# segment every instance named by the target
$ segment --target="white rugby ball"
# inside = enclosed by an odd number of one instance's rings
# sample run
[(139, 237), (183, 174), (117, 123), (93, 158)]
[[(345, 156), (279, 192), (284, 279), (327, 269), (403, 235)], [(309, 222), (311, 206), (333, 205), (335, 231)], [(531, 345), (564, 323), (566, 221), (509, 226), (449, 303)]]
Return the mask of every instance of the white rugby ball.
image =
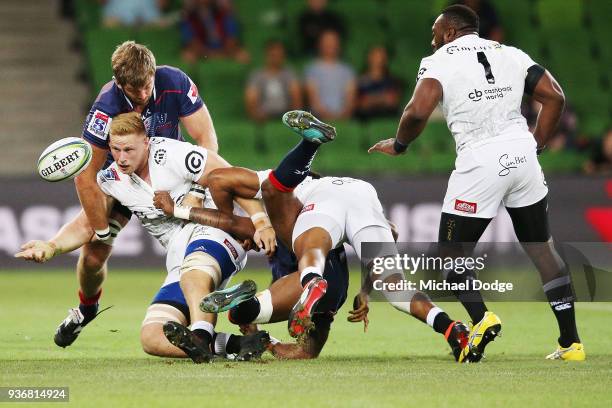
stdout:
[(90, 163), (92, 156), (92, 149), (89, 143), (80, 138), (74, 137), (68, 137), (55, 142), (45, 149), (39, 158), (37, 166), (39, 174), (45, 181), (56, 182), (72, 178), (81, 173)]

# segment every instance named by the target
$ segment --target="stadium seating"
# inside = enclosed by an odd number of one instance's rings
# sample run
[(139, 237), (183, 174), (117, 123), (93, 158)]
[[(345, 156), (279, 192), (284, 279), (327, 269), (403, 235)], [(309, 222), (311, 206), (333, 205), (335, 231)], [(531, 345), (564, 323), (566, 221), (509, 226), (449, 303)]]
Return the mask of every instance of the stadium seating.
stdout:
[[(165, 28), (106, 29), (100, 27), (101, 12), (99, 2), (92, 0), (75, 0), (77, 27), (82, 31), (93, 93), (111, 78), (109, 58), (116, 45), (128, 39), (134, 39), (149, 46), (155, 54), (158, 63), (176, 66), (188, 73), (196, 83), (214, 118), (223, 153), (233, 162), (260, 168), (276, 163), (296, 141), (279, 123), (256, 125), (246, 119), (243, 101), (243, 89), (249, 72), (262, 63), (265, 43), (269, 38), (281, 38), (288, 46), (290, 63), (299, 70), (308, 61), (298, 53), (297, 17), (304, 7), (304, 1), (258, 0), (234, 0), (235, 9), (240, 21), (242, 41), (252, 57), (251, 65), (241, 65), (226, 61), (204, 61), (192, 65), (184, 63), (180, 57), (180, 35), (176, 26)], [(609, 45), (612, 29), (608, 21), (612, 11), (612, 1), (578, 0), (564, 0), (561, 7), (558, 0), (493, 0), (505, 30), (507, 43), (524, 49), (538, 62), (550, 69), (559, 80), (578, 115), (581, 133), (598, 137), (610, 124), (612, 102), (610, 97), (612, 49)], [(359, 70), (363, 67), (368, 46), (384, 43), (391, 51), (391, 72), (402, 79), (406, 86), (405, 102), (414, 88), (415, 78), (421, 58), (430, 54), (431, 25), (439, 10), (447, 4), (447, 0), (331, 0), (329, 6), (344, 17), (348, 34), (344, 47), (346, 59)], [(453, 168), (454, 142), (444, 122), (431, 122), (404, 158), (392, 160), (380, 155), (367, 155), (366, 150), (374, 141), (395, 135), (398, 117), (369, 123), (353, 122), (337, 123), (340, 138), (319, 153), (317, 167), (324, 171), (365, 173), (371, 172), (445, 172)], [(581, 168), (582, 156), (571, 152), (560, 154), (547, 153), (541, 157), (546, 169), (569, 171)], [(174, 11), (180, 10), (181, 0), (171, 2)]]

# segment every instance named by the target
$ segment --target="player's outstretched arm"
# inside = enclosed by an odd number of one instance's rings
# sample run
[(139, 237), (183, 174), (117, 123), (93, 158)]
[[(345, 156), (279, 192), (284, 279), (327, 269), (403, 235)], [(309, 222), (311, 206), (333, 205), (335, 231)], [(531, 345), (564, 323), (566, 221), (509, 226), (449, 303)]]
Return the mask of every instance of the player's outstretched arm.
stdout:
[(16, 258), (42, 263), (47, 261), (58, 255), (72, 251), (91, 241), (94, 235), (94, 231), (90, 226), (84, 211), (81, 211), (73, 220), (61, 227), (55, 236), (50, 241), (34, 240), (30, 241), (21, 246), (21, 251), (15, 254)]
[(535, 100), (541, 103), (542, 107), (538, 115), (536, 125), (533, 133), (537, 143), (539, 151), (544, 149), (547, 143), (554, 134), (562, 114), (565, 103), (565, 97), (561, 87), (549, 71), (544, 70), (533, 91), (532, 95)]
[(214, 201), (217, 206), (222, 212), (229, 213), (233, 213), (233, 203), (235, 198), (243, 198), (247, 199), (254, 198), (259, 190), (259, 180), (256, 172), (247, 168), (237, 167), (229, 167), (227, 168), (219, 168), (214, 170), (209, 173), (207, 181), (209, 190)]
[(418, 81), (412, 97), (405, 108), (399, 123), (396, 137), (380, 141), (368, 149), (368, 153), (379, 152), (392, 156), (396, 156), (405, 152), (409, 144), (417, 138), (422, 132), (431, 114), (443, 96), (443, 92), (442, 85), (437, 80), (430, 78), (425, 78)]

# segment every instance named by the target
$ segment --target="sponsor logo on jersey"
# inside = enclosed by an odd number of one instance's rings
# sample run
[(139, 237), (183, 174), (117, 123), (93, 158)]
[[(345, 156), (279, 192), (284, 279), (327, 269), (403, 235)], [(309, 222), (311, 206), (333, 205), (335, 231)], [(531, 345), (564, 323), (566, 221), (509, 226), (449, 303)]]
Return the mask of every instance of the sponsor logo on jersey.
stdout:
[(232, 245), (228, 239), (225, 239), (224, 241), (224, 245), (229, 249), (234, 259), (237, 259), (238, 257), (238, 252), (234, 246)]
[(315, 205), (316, 204), (312, 203), (303, 207), (303, 208), (300, 213), (301, 214), (306, 212), (311, 211), (314, 209)]
[(167, 157), (167, 153), (165, 149), (158, 149), (154, 154), (154, 160), (156, 164), (160, 165), (164, 165), (166, 162)]
[(105, 170), (103, 170), (102, 175), (103, 180), (101, 181), (107, 181), (114, 180), (119, 181), (120, 179), (118, 172), (113, 168), (108, 168)]
[(95, 110), (91, 115), (88, 123), (87, 130), (88, 132), (101, 139), (106, 140), (108, 133), (110, 123), (112, 120), (109, 115), (99, 110)]
[(469, 99), (475, 102), (477, 102), (481, 100), (482, 98), (483, 92), (479, 90), (475, 89), (473, 91), (468, 94)]
[(186, 168), (190, 173), (195, 174), (199, 173), (202, 168), (204, 164), (204, 156), (199, 152), (194, 150), (187, 154), (185, 160), (185, 164)]
[(465, 46), (461, 46), (453, 45), (449, 46), (446, 50), (447, 54), (451, 54), (450, 55), (462, 52), (467, 52), (480, 51), (500, 49), (502, 44), (496, 43), (492, 45)]
[(507, 93), (512, 91), (512, 86), (508, 86), (504, 87), (495, 87), (488, 89), (481, 90), (477, 89), (472, 90), (468, 94), (468, 98), (474, 102), (477, 102), (483, 99), (488, 100), (492, 100), (501, 99), (505, 97)]
[(427, 68), (423, 67), (421, 68), (420, 68), (417, 74), (417, 81), (421, 79), (424, 74), (427, 70)]
[(455, 210), (468, 213), (472, 213), (473, 214), (477, 212), (477, 203), (469, 202), (457, 199), (455, 201), (455, 207), (454, 205)]
[(188, 97), (192, 103), (193, 104), (195, 104), (197, 100), (198, 96), (198, 90), (196, 85), (190, 80), (190, 82), (191, 86), (189, 91), (187, 94)]

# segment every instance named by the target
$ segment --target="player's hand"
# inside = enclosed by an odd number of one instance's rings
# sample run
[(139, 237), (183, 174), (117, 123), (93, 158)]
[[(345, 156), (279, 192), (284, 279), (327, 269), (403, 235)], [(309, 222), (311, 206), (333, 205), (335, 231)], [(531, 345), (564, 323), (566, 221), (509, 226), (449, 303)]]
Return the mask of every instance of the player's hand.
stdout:
[(259, 248), (257, 247), (252, 239), (247, 239), (245, 240), (237, 240), (244, 250), (246, 252), (250, 251), (252, 249), (258, 252), (259, 250)]
[(257, 229), (253, 237), (254, 241), (260, 249), (264, 249), (265, 253), (269, 256), (273, 255), (276, 249), (276, 235), (273, 226), (269, 225), (262, 228)]
[(55, 256), (57, 249), (56, 245), (50, 242), (46, 241), (36, 240), (32, 240), (21, 246), (21, 251), (15, 254), (14, 257), (39, 263), (43, 263), (51, 259)]
[(153, 203), (155, 207), (163, 211), (166, 215), (170, 216), (174, 216), (174, 202), (170, 195), (168, 191), (155, 191), (153, 199)]
[(368, 301), (368, 295), (363, 292), (359, 292), (355, 297), (353, 303), (353, 310), (349, 310), (349, 315), (347, 319), (350, 322), (356, 323), (362, 321), (364, 322), (364, 332), (366, 332), (369, 324), (368, 314), (369, 310)]
[(394, 146), (395, 138), (389, 138), (391, 139), (382, 140), (378, 142), (374, 145), (368, 149), (368, 153), (379, 152), (392, 156), (397, 156), (403, 153), (395, 152)]

